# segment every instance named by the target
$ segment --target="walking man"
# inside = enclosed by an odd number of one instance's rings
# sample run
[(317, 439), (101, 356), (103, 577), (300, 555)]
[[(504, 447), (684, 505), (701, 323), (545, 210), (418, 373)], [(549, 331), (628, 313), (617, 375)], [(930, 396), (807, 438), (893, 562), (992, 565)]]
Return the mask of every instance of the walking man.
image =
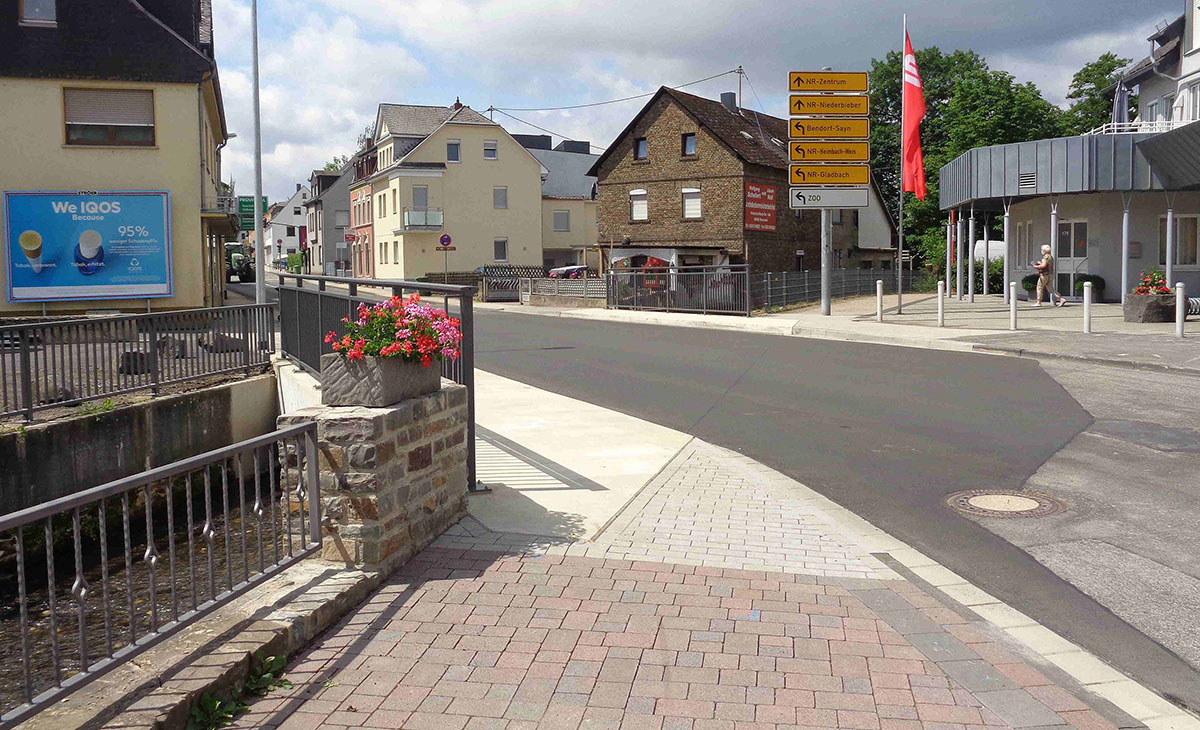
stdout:
[(1065, 305), (1065, 298), (1057, 292), (1055, 281), (1055, 264), (1050, 245), (1041, 245), (1042, 258), (1038, 261), (1030, 263), (1038, 273), (1038, 279), (1036, 287), (1036, 298), (1031, 307), (1040, 307), (1043, 292), (1047, 293), (1051, 304), (1060, 307)]

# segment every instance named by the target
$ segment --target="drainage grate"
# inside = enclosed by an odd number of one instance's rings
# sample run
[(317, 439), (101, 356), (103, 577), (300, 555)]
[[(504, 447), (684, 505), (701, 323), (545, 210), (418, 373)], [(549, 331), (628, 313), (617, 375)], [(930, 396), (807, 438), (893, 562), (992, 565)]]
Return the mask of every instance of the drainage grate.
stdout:
[(971, 490), (951, 494), (946, 501), (948, 507), (967, 516), (995, 518), (1043, 517), (1063, 511), (1066, 507), (1063, 503), (1047, 496), (1030, 492), (998, 490)]

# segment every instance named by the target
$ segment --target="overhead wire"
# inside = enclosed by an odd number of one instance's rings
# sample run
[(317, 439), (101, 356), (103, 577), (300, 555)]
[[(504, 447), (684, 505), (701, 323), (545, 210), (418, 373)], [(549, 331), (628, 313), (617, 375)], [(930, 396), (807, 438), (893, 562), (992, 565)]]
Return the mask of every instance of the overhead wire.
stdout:
[[(541, 108), (490, 107), (491, 110), (500, 111), (516, 111), (520, 112), (531, 111), (552, 111), (569, 110), (593, 107), (633, 100), (652, 96), (656, 91), (610, 100), (573, 105)], [(729, 74), (737, 73), (737, 69), (723, 72), (697, 80), (674, 86), (669, 88), (679, 89), (705, 82)]]

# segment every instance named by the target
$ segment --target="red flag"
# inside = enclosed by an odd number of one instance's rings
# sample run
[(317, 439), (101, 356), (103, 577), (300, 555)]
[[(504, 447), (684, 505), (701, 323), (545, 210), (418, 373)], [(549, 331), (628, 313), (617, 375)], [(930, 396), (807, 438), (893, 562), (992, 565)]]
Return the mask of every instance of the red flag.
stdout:
[(922, 84), (913, 49), (906, 30), (902, 77), (903, 108), (902, 131), (902, 192), (913, 192), (918, 199), (924, 200), (926, 195), (925, 175), (920, 136), (920, 125), (926, 114), (926, 107), (923, 97)]

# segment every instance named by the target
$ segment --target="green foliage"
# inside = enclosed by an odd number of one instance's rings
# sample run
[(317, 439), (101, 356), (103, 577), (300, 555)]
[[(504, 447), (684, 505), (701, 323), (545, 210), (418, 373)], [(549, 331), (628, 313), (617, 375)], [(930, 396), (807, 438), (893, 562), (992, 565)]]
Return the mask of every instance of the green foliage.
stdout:
[(231, 725), (238, 713), (245, 710), (248, 706), (233, 698), (224, 700), (211, 693), (204, 693), (197, 702), (192, 705), (188, 715), (187, 730), (210, 730)]
[[(975, 266), (975, 287), (974, 289), (977, 294), (989, 293), (994, 294), (1003, 292), (1003, 269), (1004, 263), (1002, 257), (988, 261), (988, 281), (989, 287), (987, 292), (984, 292), (983, 283), (983, 260), (979, 258), (976, 259)], [(964, 265), (968, 262), (964, 261)]]
[(1038, 274), (1031, 274), (1024, 277), (1021, 281), (1022, 288), (1027, 292), (1031, 292), (1035, 291), (1038, 279)]
[(278, 655), (264, 657), (260, 651), (252, 665), (243, 689), (243, 693), (255, 696), (264, 696), (271, 690), (277, 688), (291, 689), (292, 685), (289, 681), (281, 676), (286, 663), (286, 657)]
[(80, 407), (80, 412), (86, 415), (95, 415), (108, 412), (115, 410), (116, 406), (115, 402), (111, 399), (107, 399), (98, 403), (95, 402), (87, 403)]
[(300, 273), (303, 262), (303, 255), (300, 253), (290, 253), (286, 259), (286, 268), (293, 273)]
[[(1110, 52), (1106, 52), (1096, 60), (1084, 66), (1073, 76), (1066, 99), (1071, 100), (1071, 107), (1067, 112), (1068, 134), (1081, 134), (1111, 121), (1112, 101), (1103, 91), (1113, 84), (1120, 78), (1122, 70), (1129, 64), (1131, 59), (1121, 58)], [(1137, 110), (1137, 98), (1130, 96), (1131, 110)], [(1131, 112), (1130, 119), (1135, 115)]]
[(334, 172), (339, 171), (350, 161), (350, 157), (345, 155), (335, 155), (332, 159), (325, 164), (322, 169), (324, 171), (330, 171)]
[(1075, 279), (1074, 294), (1082, 296), (1083, 290), (1083, 284), (1090, 281), (1093, 285), (1093, 290), (1094, 300), (1098, 300), (1102, 298), (1103, 293), (1105, 286), (1105, 282), (1104, 278), (1098, 275), (1084, 274), (1078, 274)]

